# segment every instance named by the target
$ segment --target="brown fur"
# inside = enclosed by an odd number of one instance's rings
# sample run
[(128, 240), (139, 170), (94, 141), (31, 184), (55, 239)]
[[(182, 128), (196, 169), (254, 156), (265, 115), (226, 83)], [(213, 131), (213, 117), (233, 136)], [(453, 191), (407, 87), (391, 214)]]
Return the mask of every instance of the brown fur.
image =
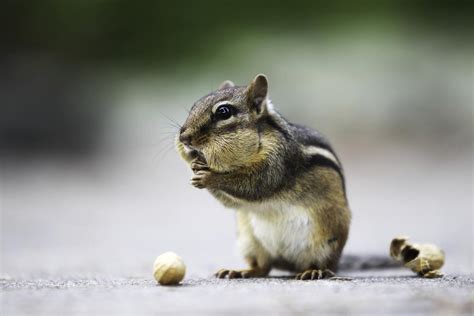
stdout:
[[(218, 277), (259, 277), (267, 275), (272, 267), (300, 272), (299, 279), (319, 278), (331, 275), (326, 269), (335, 271), (348, 236), (351, 216), (346, 199), (342, 169), (335, 155), (323, 164), (313, 163), (305, 148), (316, 146), (333, 153), (328, 144), (322, 141), (320, 145), (310, 145), (299, 141), (294, 127), (273, 110), (267, 98), (267, 82), (264, 76), (258, 75), (248, 87), (235, 87), (231, 82), (224, 82), (219, 89), (196, 102), (177, 139), (177, 150), (190, 165), (195, 174), (191, 183), (199, 188), (206, 188), (225, 206), (236, 209), (239, 239), (244, 244), (243, 253), (250, 266), (249, 270), (222, 270), (217, 273)], [(303, 232), (311, 227), (311, 232), (303, 245), (290, 241), (291, 248), (282, 250), (284, 255), (273, 255), (263, 244), (270, 242), (286, 242), (259, 239), (255, 230), (255, 221), (263, 223), (259, 234), (265, 238), (276, 238), (272, 229), (296, 229), (295, 233), (283, 238), (298, 238), (298, 225), (302, 225)], [(234, 112), (230, 118), (216, 121), (214, 111), (222, 102), (231, 106)], [(307, 139), (321, 140), (309, 133)], [(305, 249), (295, 253), (301, 246)]]

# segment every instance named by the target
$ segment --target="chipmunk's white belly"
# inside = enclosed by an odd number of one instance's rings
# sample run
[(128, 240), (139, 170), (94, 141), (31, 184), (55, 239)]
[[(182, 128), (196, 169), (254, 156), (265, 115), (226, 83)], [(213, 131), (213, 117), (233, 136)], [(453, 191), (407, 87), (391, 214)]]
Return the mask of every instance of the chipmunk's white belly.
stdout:
[(316, 225), (308, 210), (300, 206), (277, 202), (254, 205), (249, 212), (250, 224), (256, 238), (274, 260), (283, 259), (292, 264), (298, 269), (307, 269), (311, 264), (315, 262), (315, 254), (313, 244), (314, 240)]

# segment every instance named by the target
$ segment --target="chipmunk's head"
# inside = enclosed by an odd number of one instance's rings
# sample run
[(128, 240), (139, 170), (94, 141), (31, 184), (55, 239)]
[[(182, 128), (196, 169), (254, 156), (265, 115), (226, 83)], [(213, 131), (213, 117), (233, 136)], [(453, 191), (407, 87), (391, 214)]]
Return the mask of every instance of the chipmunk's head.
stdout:
[(267, 97), (268, 85), (266, 76), (261, 74), (256, 76), (248, 86), (235, 86), (231, 81), (224, 81), (217, 90), (199, 99), (192, 107), (189, 115), (177, 136), (177, 150), (185, 160), (189, 162), (198, 157), (203, 158), (211, 169), (218, 171), (228, 171), (254, 163), (262, 159), (261, 146), (261, 132), (258, 122), (269, 113), (271, 105)]

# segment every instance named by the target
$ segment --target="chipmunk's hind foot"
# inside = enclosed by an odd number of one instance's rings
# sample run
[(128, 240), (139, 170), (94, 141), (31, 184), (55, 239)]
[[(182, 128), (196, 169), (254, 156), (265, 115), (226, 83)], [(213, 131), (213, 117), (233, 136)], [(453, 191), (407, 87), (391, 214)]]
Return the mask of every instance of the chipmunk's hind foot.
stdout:
[(308, 270), (307, 270), (297, 274), (295, 278), (297, 280), (314, 280), (325, 279), (330, 278), (335, 276), (335, 273), (328, 269), (323, 270), (315, 269), (310, 269)]
[(253, 269), (237, 270), (221, 269), (215, 273), (215, 277), (222, 279), (226, 278), (230, 279), (247, 278), (255, 278), (264, 277), (268, 275), (268, 272), (263, 271), (259, 269)]

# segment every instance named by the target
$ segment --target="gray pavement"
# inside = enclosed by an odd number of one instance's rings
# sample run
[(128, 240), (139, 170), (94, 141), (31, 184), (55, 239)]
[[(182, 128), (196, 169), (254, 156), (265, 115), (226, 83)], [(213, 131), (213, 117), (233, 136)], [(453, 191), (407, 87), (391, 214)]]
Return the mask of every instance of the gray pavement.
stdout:
[(273, 315), (294, 314), (306, 315), (326, 313), (349, 314), (372, 314), (376, 315), (391, 314), (464, 315), (472, 315), (474, 278), (467, 276), (446, 276), (440, 279), (422, 279), (397, 271), (359, 275), (353, 275), (353, 281), (298, 281), (282, 277), (248, 280), (222, 280), (211, 278), (201, 278), (187, 279), (182, 285), (170, 287), (158, 286), (151, 278), (132, 278), (108, 279), (104, 278), (84, 279), (70, 278), (66, 279), (1, 281), (3, 289), (3, 315), (128, 315), (179, 314), (219, 314), (254, 315), (269, 314)]
[[(454, 314), (472, 314), (474, 294), (472, 255), (472, 152), (462, 152), (446, 157), (446, 151), (439, 146), (397, 144), (368, 146), (368, 141), (364, 144), (336, 144), (346, 169), (349, 199), (353, 213), (353, 222), (340, 275), (351, 276), (353, 281), (296, 281), (275, 270), (272, 278), (253, 280), (216, 280), (210, 275), (220, 268), (237, 268), (245, 266), (235, 248), (235, 225), (233, 212), (222, 207), (206, 192), (192, 188), (188, 183), (189, 171), (173, 151), (156, 151), (157, 146), (125, 145), (108, 148), (94, 159), (74, 161), (45, 158), (32, 161), (3, 160), (1, 177), (2, 207), (1, 315), (153, 315), (162, 313), (177, 314), (318, 314), (322, 313), (359, 314)], [(401, 234), (412, 236), (412, 241), (435, 243), (446, 251), (445, 278), (430, 280), (417, 278), (410, 270), (392, 268), (364, 270), (362, 262), (376, 267), (379, 258), (388, 258), (388, 247), (392, 238)], [(182, 285), (174, 287), (157, 286), (152, 277), (152, 265), (156, 255), (170, 250), (182, 256), (187, 266), (187, 275)], [(353, 264), (354, 255), (360, 264)]]

